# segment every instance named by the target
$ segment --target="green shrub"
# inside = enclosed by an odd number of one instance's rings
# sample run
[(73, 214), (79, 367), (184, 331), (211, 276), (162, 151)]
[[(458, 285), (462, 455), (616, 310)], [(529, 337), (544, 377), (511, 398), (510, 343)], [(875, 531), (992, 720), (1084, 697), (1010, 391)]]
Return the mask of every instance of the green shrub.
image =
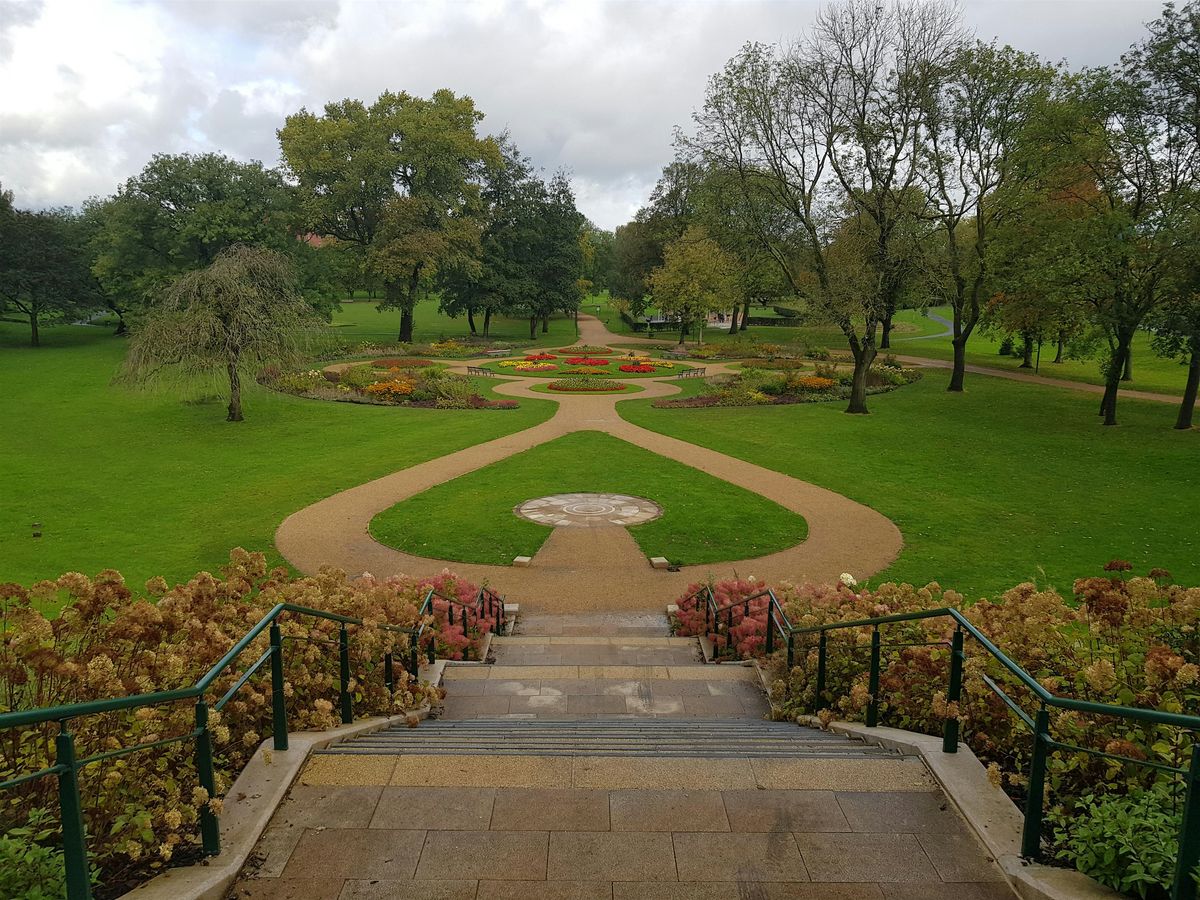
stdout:
[(21, 827), (13, 828), (0, 837), (0, 897), (28, 900), (61, 900), (66, 897), (66, 889), (63, 851), (47, 844), (56, 840), (57, 830), (47, 820), (46, 810), (36, 809), (31, 811), (28, 825)]
[(461, 376), (450, 375), (439, 380), (431, 386), (436, 395), (436, 403), (439, 408), (456, 409), (465, 409), (472, 407), (472, 398), (477, 394), (471, 380)]
[(379, 381), (384, 380), (385, 376), (379, 371), (370, 365), (357, 365), (343, 371), (338, 382), (356, 390), (362, 390)]
[(1081, 872), (1122, 893), (1145, 898), (1166, 897), (1173, 879), (1181, 818), (1181, 801), (1168, 784), (1160, 783), (1150, 790), (1138, 791), (1122, 796), (1098, 796), (1090, 793), (1076, 800), (1069, 808), (1056, 810), (1048, 819), (1054, 827), (1054, 842), (1059, 847), (1056, 858), (1069, 862)]

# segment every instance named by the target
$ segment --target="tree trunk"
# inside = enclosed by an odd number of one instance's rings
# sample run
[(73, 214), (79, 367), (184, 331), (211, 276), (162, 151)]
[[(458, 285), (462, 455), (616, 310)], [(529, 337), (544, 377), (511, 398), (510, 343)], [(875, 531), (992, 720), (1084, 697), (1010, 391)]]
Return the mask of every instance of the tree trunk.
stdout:
[(472, 308), (467, 308), (467, 319), (469, 326), (470, 333), (473, 335), (477, 335), (477, 331)]
[(1057, 338), (1057, 350), (1055, 359), (1053, 361), (1054, 364), (1060, 364), (1064, 362), (1065, 342), (1065, 337), (1064, 332), (1060, 331)]
[(529, 316), (529, 323), (530, 339), (535, 340), (536, 338), (537, 316)]
[(1200, 382), (1200, 341), (1194, 341), (1185, 389), (1175, 428), (1179, 430), (1186, 430), (1192, 428), (1194, 411)]
[(869, 343), (856, 349), (852, 346), (852, 351), (854, 358), (854, 367), (850, 401), (846, 411), (850, 414), (867, 414), (869, 411), (867, 407), (867, 376), (870, 368), (877, 354), (876, 348)]
[(963, 392), (965, 380), (965, 351), (968, 335), (957, 335), (952, 339), (953, 355), (953, 362), (951, 379), (947, 389), (948, 392)]
[(728, 334), (731, 335), (736, 335), (739, 329), (739, 305), (734, 305), (731, 314), (731, 322)]
[(230, 389), (230, 397), (228, 408), (227, 421), (234, 422), (243, 421), (239, 364), (240, 355), (238, 349), (232, 349), (229, 354), (227, 361), (227, 367)]
[(29, 315), (29, 319), (31, 328), (31, 347), (40, 347), (40, 337), (38, 316), (36, 312)]
[(739, 330), (745, 332), (748, 328), (748, 321), (750, 314), (750, 302), (748, 299), (743, 305), (742, 318)]
[(129, 332), (128, 326), (122, 314), (118, 312), (117, 314), (118, 318), (118, 322), (114, 332), (114, 336), (126, 336)]
[(1133, 380), (1132, 359), (1131, 347), (1127, 349), (1121, 380), (1128, 382)]
[(882, 333), (879, 348), (884, 350), (891, 349), (890, 338), (893, 327), (892, 314), (888, 313), (882, 320)]
[(548, 315), (543, 315), (542, 320), (542, 334), (548, 333), (549, 325), (549, 319)]
[(686, 322), (680, 324), (681, 326), (680, 335), (678, 345), (683, 346), (685, 342), (685, 337), (687, 333), (687, 326)]
[(1023, 369), (1030, 369), (1034, 367), (1033, 361), (1034, 343), (1030, 332), (1022, 332), (1023, 348), (1023, 360), (1019, 367)]
[(1104, 418), (1104, 426), (1117, 426), (1116, 408), (1121, 378), (1132, 340), (1132, 333), (1127, 335), (1118, 334), (1116, 347), (1106, 372), (1105, 392), (1102, 401), (1100, 413)]
[(483, 327), (483, 335), (485, 338), (490, 336), (490, 323), (492, 312), (491, 308), (489, 307), (485, 309)]

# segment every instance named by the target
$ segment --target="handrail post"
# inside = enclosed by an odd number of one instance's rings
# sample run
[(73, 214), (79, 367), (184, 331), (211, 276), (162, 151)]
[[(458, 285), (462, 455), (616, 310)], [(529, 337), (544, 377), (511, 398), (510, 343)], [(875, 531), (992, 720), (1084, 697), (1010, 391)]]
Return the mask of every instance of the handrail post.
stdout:
[(774, 630), (773, 626), (774, 622), (773, 618), (774, 610), (772, 605), (772, 601), (768, 598), (766, 611), (767, 613), (765, 625), (765, 653), (770, 654), (773, 652), (774, 646), (773, 634)]
[(789, 630), (787, 637), (787, 665), (790, 673), (791, 668), (794, 666), (794, 633)]
[(1185, 800), (1179, 838), (1179, 850), (1171, 893), (1171, 900), (1196, 900), (1199, 886), (1193, 874), (1200, 865), (1200, 742), (1193, 743), (1189, 769), (1186, 775)]
[(288, 747), (288, 731), (284, 682), (283, 651), (281, 631), (277, 623), (273, 623), (270, 628), (272, 701), (273, 748), (278, 751), (286, 751)]
[(419, 642), (417, 633), (413, 632), (409, 637), (410, 647), (408, 670), (410, 675), (414, 680), (418, 678), (419, 670)]
[[(949, 683), (946, 702), (954, 704), (958, 703), (961, 697), (962, 677), (965, 655), (963, 651), (964, 635), (961, 628), (956, 628), (952, 639)], [(945, 719), (943, 730), (943, 753), (957, 753), (960, 723), (957, 715)]]
[(814, 698), (814, 713), (825, 708), (825, 702), (827, 655), (827, 631), (823, 630), (819, 633), (818, 646), (818, 658), (816, 688)]
[[(211, 735), (208, 725), (208, 706), (204, 698), (199, 698), (195, 708), (195, 725), (197, 730), (195, 754), (195, 761), (199, 785), (207, 792), (209, 800), (215, 799), (216, 792)], [(203, 848), (205, 855), (217, 855), (220, 851), (220, 840), (218, 819), (207, 801), (200, 809), (200, 826)]]
[(1049, 712), (1043, 703), (1035, 718), (1033, 751), (1031, 761), (1022, 837), (1022, 856), (1032, 860), (1039, 859), (1040, 853), (1044, 798), (1045, 774), (1048, 751)]
[(69, 900), (89, 900), (92, 896), (85, 830), (80, 799), (74, 739), (68, 728), (67, 720), (63, 720), (55, 740), (56, 765), (62, 767), (57, 774), (60, 811), (63, 838), (64, 860), (67, 894)]
[(347, 725), (353, 723), (353, 704), (349, 689), (350, 674), (349, 643), (348, 632), (343, 622), (339, 632), (340, 705), (342, 723)]
[(727, 610), (726, 629), (726, 647), (731, 657), (736, 658), (736, 650), (732, 639), (733, 619), (732, 604)]
[(385, 685), (390, 695), (394, 693), (394, 680), (393, 655), (390, 650), (385, 654), (384, 661), (384, 675)]
[(880, 674), (881, 652), (881, 637), (878, 624), (873, 629), (871, 641), (871, 653), (868, 691), (870, 695), (866, 717), (866, 727), (876, 727), (878, 720), (878, 698)]

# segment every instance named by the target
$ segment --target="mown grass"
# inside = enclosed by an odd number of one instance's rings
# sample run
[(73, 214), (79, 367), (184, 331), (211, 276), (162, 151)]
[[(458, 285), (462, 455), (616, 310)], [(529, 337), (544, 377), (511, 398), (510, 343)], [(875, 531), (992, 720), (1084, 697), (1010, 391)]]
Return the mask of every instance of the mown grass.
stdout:
[[(377, 301), (357, 300), (353, 302), (343, 301), (340, 310), (334, 313), (331, 328), (332, 335), (344, 341), (372, 341), (380, 343), (394, 343), (399, 332), (400, 314), (398, 310), (378, 311)], [(422, 343), (454, 338), (462, 339), (471, 336), (466, 316), (452, 318), (439, 312), (437, 298), (419, 302), (414, 310), (414, 342)], [(548, 333), (542, 334), (540, 321), (532, 345), (545, 346), (566, 345), (576, 340), (574, 317), (557, 315), (550, 318)], [(489, 339), (502, 342), (507, 341), (526, 343), (530, 341), (528, 319), (520, 318), (494, 317), (490, 323)], [(481, 337), (483, 318), (480, 314), (475, 320)]]
[(569, 434), (409, 498), (377, 516), (370, 525), (371, 533), (380, 542), (417, 555), (475, 563), (506, 565), (517, 555), (533, 555), (550, 534), (551, 528), (518, 518), (512, 510), (526, 500), (556, 493), (612, 492), (649, 498), (664, 507), (661, 518), (629, 529), (646, 556), (664, 556), (674, 564), (698, 564), (755, 557), (802, 542), (808, 530), (804, 519), (763, 497), (600, 432), (588, 431)]
[[(1168, 568), (1181, 584), (1200, 584), (1199, 481), (1194, 477), (1200, 433), (1172, 431), (1169, 405), (1128, 400), (1121, 404), (1121, 427), (1105, 428), (1098, 423), (1093, 396), (977, 375), (964, 395), (947, 395), (938, 373), (928, 373), (921, 382), (869, 400), (870, 416), (846, 416), (842, 402), (771, 407), (688, 409), (654, 409), (649, 400), (632, 400), (617, 407), (628, 421), (836, 490), (889, 516), (901, 529), (906, 545), (896, 563), (871, 581), (939, 582), (971, 596), (992, 595), (1025, 579), (1069, 590), (1074, 578), (1096, 574), (1109, 559), (1126, 558), (1142, 573), (1155, 566)], [(697, 393), (703, 386), (687, 384), (683, 395)], [(846, 558), (846, 570), (854, 572), (854, 559)]]
[[(223, 398), (142, 392), (112, 383), (127, 344), (101, 328), (64, 326), (45, 330), (43, 349), (26, 348), (27, 333), (15, 326), (0, 326), (0, 416), (5, 425), (0, 483), (0, 581), (30, 582), (72, 570), (93, 573), (109, 566), (122, 571), (133, 585), (159, 573), (173, 580), (221, 565), (234, 545), (268, 552), (274, 561), (273, 533), (285, 516), (312, 502), (367, 480), (474, 444), (528, 428), (553, 414), (553, 402), (521, 398), (519, 410), (432, 410), (391, 408), (308, 400), (268, 391), (250, 381), (245, 390), (246, 422), (225, 423)], [(481, 391), (494, 398), (487, 379), (480, 379)], [(32, 538), (34, 522), (41, 523), (43, 537)]]

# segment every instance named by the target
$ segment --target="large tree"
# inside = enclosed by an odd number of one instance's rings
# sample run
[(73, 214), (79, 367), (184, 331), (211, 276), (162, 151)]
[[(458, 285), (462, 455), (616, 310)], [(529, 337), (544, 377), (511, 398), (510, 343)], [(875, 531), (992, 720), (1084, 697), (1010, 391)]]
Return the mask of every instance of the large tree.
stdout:
[(963, 391), (966, 366), (966, 347), (986, 308), (990, 286), (989, 259), (995, 232), (1031, 197), (1023, 188), (1030, 168), (1022, 165), (1022, 140), (1027, 124), (1047, 94), (1055, 72), (1031, 55), (979, 42), (958, 49), (939, 78), (931, 82), (924, 101), (921, 127), (922, 153), (917, 170), (927, 193), (929, 213), (937, 225), (945, 245), (937, 255), (936, 277), (930, 283), (935, 297), (947, 299), (952, 311), (953, 364), (948, 391)]
[(67, 210), (33, 212), (13, 208), (11, 194), (0, 190), (0, 320), (29, 326), (31, 346), (40, 347), (40, 329), (46, 325), (78, 318), (101, 305), (99, 290), (90, 272), (85, 231), (78, 217)]
[(737, 258), (711, 239), (703, 226), (689, 226), (681, 237), (665, 245), (663, 264), (651, 272), (650, 283), (655, 302), (664, 313), (676, 317), (681, 324), (679, 343), (683, 343), (690, 326), (705, 319), (708, 313), (737, 306), (741, 301), (742, 274)]
[(300, 188), (307, 226), (318, 234), (357, 246), (364, 271), (380, 279), (385, 293), (379, 308), (401, 310), (399, 341), (412, 341), (415, 306), (442, 269), (458, 265), (479, 251), (479, 183), (487, 164), (499, 154), (494, 139), (478, 137), (477, 126), (482, 117), (471, 98), (440, 89), (428, 99), (387, 91), (369, 106), (355, 99), (326, 104), (322, 116), (303, 109), (289, 117), (278, 134), (285, 163)]
[(221, 251), (209, 266), (180, 276), (166, 290), (162, 300), (134, 330), (124, 368), (126, 378), (141, 383), (174, 371), (186, 378), (222, 373), (229, 383), (228, 422), (242, 421), (241, 374), (268, 363), (293, 364), (301, 358), (306, 330), (321, 321), (300, 293), (294, 269), (288, 257), (268, 249), (236, 245)]
[[(958, 20), (950, 8), (934, 3), (879, 4), (872, 0), (850, 0), (823, 8), (807, 38), (786, 49), (748, 44), (710, 83), (695, 138), (684, 144), (708, 165), (737, 177), (753, 210), (752, 231), (781, 270), (792, 291), (819, 306), (844, 334), (855, 362), (849, 412), (866, 413), (866, 376), (877, 355), (876, 330), (882, 324), (886, 346), (891, 319), (903, 292), (910, 263), (897, 250), (897, 241), (906, 241), (919, 160), (919, 126), (931, 80), (944, 69), (959, 43)], [(867, 289), (851, 297), (835, 287), (828, 254), (833, 239), (847, 217), (854, 220), (855, 235), (874, 235), (863, 251), (875, 277), (861, 282)]]
[(235, 244), (265, 246), (297, 257), (316, 250), (298, 239), (293, 193), (280, 173), (255, 161), (244, 163), (216, 153), (201, 154), (155, 155), (139, 174), (127, 180), (113, 197), (89, 203), (85, 211), (95, 258), (93, 270), (104, 289), (106, 303), (124, 328), (126, 316), (153, 306), (164, 289), (177, 275), (209, 266), (222, 251)]

